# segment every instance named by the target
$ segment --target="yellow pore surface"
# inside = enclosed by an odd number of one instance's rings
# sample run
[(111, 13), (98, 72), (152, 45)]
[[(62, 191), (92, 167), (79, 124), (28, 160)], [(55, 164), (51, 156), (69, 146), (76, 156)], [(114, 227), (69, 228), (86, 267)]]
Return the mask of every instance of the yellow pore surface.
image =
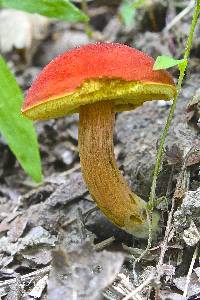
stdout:
[(115, 105), (116, 111), (122, 111), (134, 109), (136, 107), (142, 105), (142, 102), (154, 100), (170, 100), (176, 95), (176, 89), (174, 85), (156, 83), (125, 81), (118, 79), (92, 79), (85, 82), (73, 92), (45, 100), (42, 102), (23, 111), (23, 115), (33, 120), (44, 120), (59, 117), (79, 111), (79, 106), (100, 101), (114, 101)]

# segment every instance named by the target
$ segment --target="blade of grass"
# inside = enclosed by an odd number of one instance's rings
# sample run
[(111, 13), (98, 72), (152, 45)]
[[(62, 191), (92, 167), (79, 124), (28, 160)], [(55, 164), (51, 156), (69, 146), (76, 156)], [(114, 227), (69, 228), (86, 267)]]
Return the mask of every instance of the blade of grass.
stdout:
[(0, 55), (0, 131), (5, 138), (10, 148), (23, 168), (34, 180), (38, 182), (42, 180), (41, 169), (41, 165), (38, 146), (36, 135), (32, 122), (26, 119), (22, 116), (20, 112), (23, 100), (23, 96), (21, 91), (14, 77), (7, 66), (7, 65), (3, 58)]

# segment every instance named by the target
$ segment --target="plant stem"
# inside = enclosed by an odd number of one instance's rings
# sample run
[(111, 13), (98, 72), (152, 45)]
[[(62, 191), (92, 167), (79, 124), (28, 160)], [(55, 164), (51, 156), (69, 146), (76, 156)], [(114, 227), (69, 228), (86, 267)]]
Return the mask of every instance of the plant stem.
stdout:
[(184, 56), (184, 61), (181, 66), (178, 67), (180, 71), (177, 86), (177, 94), (174, 99), (167, 119), (166, 124), (161, 137), (159, 147), (156, 158), (156, 162), (154, 170), (152, 184), (149, 198), (148, 207), (150, 211), (152, 211), (155, 205), (156, 190), (157, 178), (161, 168), (161, 164), (163, 153), (163, 149), (166, 137), (167, 137), (168, 131), (172, 121), (177, 102), (178, 97), (180, 93), (186, 69), (188, 64), (188, 60), (193, 40), (194, 33), (195, 29), (198, 19), (200, 11), (200, 0), (197, 0), (194, 12), (191, 26), (188, 38), (186, 44)]
[[(85, 32), (89, 38), (92, 38), (93, 32), (89, 22), (90, 22), (89, 20), (85, 22), (84, 27)], [(88, 5), (86, 0), (82, 0), (81, 3), (81, 7), (83, 12), (87, 15), (88, 15)]]

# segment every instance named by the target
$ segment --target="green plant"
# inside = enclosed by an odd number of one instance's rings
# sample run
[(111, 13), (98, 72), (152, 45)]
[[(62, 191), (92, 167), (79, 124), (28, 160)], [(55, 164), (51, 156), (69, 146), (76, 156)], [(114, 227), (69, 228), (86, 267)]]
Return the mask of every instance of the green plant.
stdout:
[(158, 58), (155, 63), (154, 68), (159, 69), (167, 68), (173, 66), (177, 64), (180, 70), (177, 86), (177, 93), (173, 101), (173, 103), (170, 109), (166, 124), (160, 139), (160, 142), (156, 158), (156, 162), (154, 170), (152, 184), (151, 189), (148, 206), (151, 212), (155, 206), (154, 204), (156, 196), (156, 188), (157, 178), (161, 168), (161, 164), (163, 153), (163, 149), (166, 137), (167, 137), (168, 131), (172, 121), (177, 102), (178, 97), (180, 93), (186, 69), (187, 69), (188, 61), (193, 40), (194, 33), (200, 12), (200, 0), (197, 0), (194, 12), (191, 26), (189, 35), (186, 44), (184, 56), (182, 60), (177, 60), (164, 56)]
[(145, 0), (123, 0), (123, 1), (120, 7), (120, 15), (124, 24), (128, 27), (128, 26), (132, 25), (134, 21), (134, 17), (137, 9), (143, 6), (145, 2)]
[[(158, 69), (157, 70), (169, 68), (173, 66), (178, 65), (180, 73), (179, 76), (177, 86), (176, 85), (177, 93), (174, 98), (163, 132), (160, 139), (160, 142), (156, 157), (156, 163), (154, 169), (152, 182), (151, 189), (149, 197), (149, 201), (147, 205), (148, 211), (149, 230), (149, 234), (148, 243), (146, 248), (139, 257), (135, 260), (134, 264), (140, 261), (149, 250), (151, 246), (152, 240), (152, 230), (153, 226), (152, 221), (152, 213), (154, 208), (161, 198), (156, 200), (156, 190), (157, 180), (161, 167), (162, 158), (163, 154), (163, 149), (166, 137), (167, 137), (168, 131), (172, 121), (177, 102), (178, 97), (180, 93), (183, 81), (187, 67), (191, 48), (193, 40), (194, 33), (200, 12), (200, 0), (196, 0), (195, 10), (194, 11), (190, 30), (185, 49), (184, 58), (181, 60), (174, 59), (173, 57), (163, 56), (159, 56), (154, 65), (154, 69)], [(173, 213), (174, 201), (172, 201), (172, 208), (168, 218), (167, 227), (168, 228), (165, 233), (165, 242), (168, 240), (169, 228), (168, 226), (172, 220)], [(163, 202), (166, 198), (164, 195)], [(129, 296), (133, 295), (131, 293)]]
[(0, 100), (1, 98), (0, 107), (0, 130), (5, 138), (10, 148), (15, 155), (18, 160), (23, 168), (34, 180), (38, 182), (42, 180), (41, 170), (41, 166), (39, 153), (37, 139), (34, 128), (31, 121), (28, 120), (23, 117), (20, 112), (23, 99), (23, 95), (14, 77), (10, 71), (4, 59), (0, 55)]
[(54, 18), (68, 21), (73, 22), (81, 21), (83, 22), (87, 22), (88, 18), (86, 14), (85, 14), (75, 6), (68, 0), (56, 0), (58, 1), (52, 0), (0, 0), (0, 5), (5, 8), (11, 8), (24, 11), (31, 13), (37, 13), (46, 16), (50, 18)]
[(154, 70), (158, 70), (172, 68), (170, 67), (177, 66), (177, 64), (180, 69), (181, 65), (185, 63), (185, 60), (183, 59), (176, 59), (172, 57), (163, 55), (162, 56), (158, 56), (153, 67)]
[[(31, 121), (28, 120), (23, 117), (20, 112), (23, 99), (23, 95), (14, 77), (2, 57), (0, 57), (0, 97), (1, 101), (0, 106), (0, 130), (5, 138), (10, 148), (20, 163), (23, 168), (36, 182), (40, 182), (42, 178), (40, 157), (37, 140), (34, 128)], [(31, 13), (37, 13), (51, 18), (55, 18), (72, 22), (80, 21), (87, 22), (89, 17), (67, 0), (60, 0), (56, 1), (52, 0), (0, 0), (0, 6), (4, 8), (11, 8), (24, 11)]]

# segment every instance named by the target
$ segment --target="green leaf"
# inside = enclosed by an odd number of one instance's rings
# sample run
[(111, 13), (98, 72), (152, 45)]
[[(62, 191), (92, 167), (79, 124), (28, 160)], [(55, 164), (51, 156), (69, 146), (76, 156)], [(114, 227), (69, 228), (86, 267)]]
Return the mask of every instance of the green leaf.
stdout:
[(179, 66), (185, 62), (185, 60), (183, 59), (174, 59), (173, 57), (162, 55), (164, 56), (158, 56), (154, 64), (153, 69), (154, 70), (166, 69), (177, 65)]
[(4, 59), (0, 55), (0, 130), (5, 138), (10, 148), (20, 163), (23, 168), (34, 180), (38, 182), (42, 180), (41, 169), (41, 165), (38, 146), (36, 135), (32, 122), (24, 118), (21, 114), (21, 108), (23, 100), (23, 96), (21, 91), (14, 77), (10, 71)]
[(145, 4), (145, 0), (135, 0), (132, 5), (133, 8), (136, 9), (140, 8), (141, 7)]
[(122, 20), (127, 27), (132, 25), (134, 20), (135, 10), (132, 6), (132, 4), (130, 0), (124, 0), (121, 5), (120, 8), (120, 13)]
[(140, 8), (145, 2), (145, 0), (123, 0), (123, 1), (120, 7), (120, 14), (123, 21), (126, 26), (128, 27), (132, 25), (134, 21), (134, 17), (135, 15), (136, 9)]
[(37, 13), (51, 18), (55, 18), (64, 20), (72, 22), (83, 21), (88, 21), (88, 16), (86, 15), (68, 0), (15, 0), (2, 0), (2, 6), (7, 8), (11, 8), (24, 11), (31, 13)]

